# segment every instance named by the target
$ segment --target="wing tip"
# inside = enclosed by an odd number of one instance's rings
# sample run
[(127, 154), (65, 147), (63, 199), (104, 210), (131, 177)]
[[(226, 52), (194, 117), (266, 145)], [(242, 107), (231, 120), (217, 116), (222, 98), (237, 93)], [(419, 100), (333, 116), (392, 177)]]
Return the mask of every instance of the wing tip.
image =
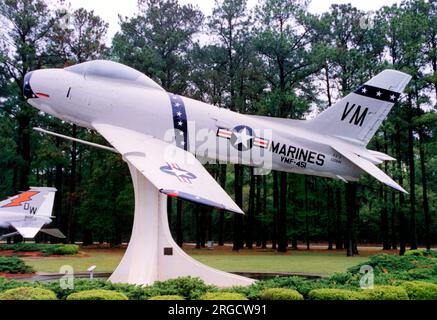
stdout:
[(236, 213), (243, 214), (244, 216), (244, 212), (237, 206), (234, 208), (229, 207), (221, 203), (217, 202), (188, 193), (175, 190), (164, 189), (160, 189), (159, 191), (164, 194), (171, 197), (175, 197), (183, 199), (189, 201), (205, 205), (215, 208), (219, 210), (223, 210), (230, 211)]

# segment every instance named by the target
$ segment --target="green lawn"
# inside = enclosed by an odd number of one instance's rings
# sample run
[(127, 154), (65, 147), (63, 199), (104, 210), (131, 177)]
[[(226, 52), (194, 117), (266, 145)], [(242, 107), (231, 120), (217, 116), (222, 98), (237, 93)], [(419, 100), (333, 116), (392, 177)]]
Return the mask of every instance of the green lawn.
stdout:
[(336, 254), (304, 253), (297, 252), (290, 255), (271, 255), (229, 256), (221, 255), (217, 256), (209, 255), (193, 255), (191, 256), (203, 263), (215, 268), (227, 271), (243, 272), (247, 271), (258, 272), (299, 272), (320, 274), (327, 275), (337, 272), (343, 272), (348, 268), (369, 259), (365, 257), (348, 257)]
[[(272, 253), (261, 253), (257, 255), (231, 254), (216, 254), (209, 252), (205, 254), (192, 253), (192, 257), (209, 266), (226, 271), (279, 272), (302, 272), (328, 275), (337, 272), (341, 272), (352, 266), (367, 260), (367, 257), (347, 257), (339, 253), (329, 253), (307, 252), (294, 252), (290, 255), (280, 255)], [(70, 265), (74, 268), (75, 272), (82, 272), (92, 265), (97, 265), (96, 272), (112, 272), (118, 264), (124, 252), (120, 250), (109, 251), (87, 250), (86, 255), (70, 257), (63, 257), (49, 258), (45, 257), (31, 258), (24, 258), (27, 264), (33, 266), (36, 271), (43, 272), (59, 272), (59, 268), (64, 265)]]

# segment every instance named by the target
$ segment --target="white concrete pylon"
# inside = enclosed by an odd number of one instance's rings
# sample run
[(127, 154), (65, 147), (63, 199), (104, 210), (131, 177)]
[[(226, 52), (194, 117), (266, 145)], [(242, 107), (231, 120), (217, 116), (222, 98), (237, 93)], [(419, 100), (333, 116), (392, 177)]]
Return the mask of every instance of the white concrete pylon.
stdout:
[(127, 283), (141, 285), (149, 285), (155, 282), (185, 276), (199, 277), (206, 283), (221, 287), (244, 286), (252, 284), (254, 280), (252, 279), (217, 270), (207, 266), (190, 257), (174, 241), (169, 230), (167, 214), (167, 196), (163, 194), (153, 185), (133, 166), (129, 164), (135, 192), (135, 211), (133, 228), (131, 238), (127, 250), (120, 263), (109, 279), (112, 283)]

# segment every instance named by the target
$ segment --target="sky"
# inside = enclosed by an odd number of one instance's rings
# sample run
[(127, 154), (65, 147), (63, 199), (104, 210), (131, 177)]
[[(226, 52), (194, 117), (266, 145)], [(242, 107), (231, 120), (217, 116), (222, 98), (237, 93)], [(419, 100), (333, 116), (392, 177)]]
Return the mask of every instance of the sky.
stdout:
[[(77, 9), (82, 7), (88, 10), (92, 10), (109, 24), (107, 39), (109, 44), (113, 36), (119, 29), (119, 20), (118, 15), (130, 17), (134, 15), (137, 10), (137, 0), (70, 0), (72, 9)], [(376, 10), (385, 5), (390, 5), (394, 3), (400, 3), (400, 0), (313, 0), (309, 6), (309, 11), (312, 13), (321, 13), (327, 11), (332, 3), (351, 3), (358, 8), (365, 11), (369, 11)], [(211, 15), (215, 0), (179, 0), (180, 4), (189, 4), (197, 5), (206, 17), (207, 16)], [(248, 0), (248, 4), (249, 8), (253, 8), (258, 1), (256, 0)]]

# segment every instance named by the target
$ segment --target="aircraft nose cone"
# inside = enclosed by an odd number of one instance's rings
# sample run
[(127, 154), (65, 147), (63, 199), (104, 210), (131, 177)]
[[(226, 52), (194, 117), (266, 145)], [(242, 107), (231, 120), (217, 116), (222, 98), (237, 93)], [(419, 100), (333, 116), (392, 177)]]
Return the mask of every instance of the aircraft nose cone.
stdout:
[(35, 98), (36, 96), (33, 91), (30, 85), (30, 81), (33, 72), (29, 72), (25, 75), (24, 79), (23, 88), (23, 93), (26, 99)]

